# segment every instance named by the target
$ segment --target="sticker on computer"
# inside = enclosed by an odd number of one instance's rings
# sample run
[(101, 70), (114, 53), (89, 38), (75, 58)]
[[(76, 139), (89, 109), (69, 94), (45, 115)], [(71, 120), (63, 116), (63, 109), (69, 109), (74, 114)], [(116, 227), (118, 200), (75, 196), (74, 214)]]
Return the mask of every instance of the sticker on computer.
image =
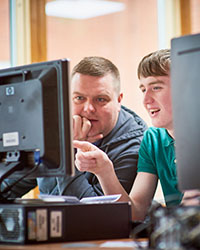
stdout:
[(47, 229), (48, 224), (47, 219), (47, 209), (37, 209), (36, 212), (37, 229), (36, 234), (36, 240), (39, 241), (47, 241), (48, 237), (47, 232), (48, 232)]
[(60, 211), (51, 211), (50, 216), (50, 237), (53, 238), (58, 237), (62, 237), (62, 212)]
[(13, 132), (9, 133), (4, 133), (3, 136), (3, 146), (5, 147), (14, 146), (18, 146), (19, 144), (19, 133), (17, 132)]
[(28, 214), (28, 238), (30, 240), (35, 240), (36, 238), (36, 215), (35, 211), (29, 211)]

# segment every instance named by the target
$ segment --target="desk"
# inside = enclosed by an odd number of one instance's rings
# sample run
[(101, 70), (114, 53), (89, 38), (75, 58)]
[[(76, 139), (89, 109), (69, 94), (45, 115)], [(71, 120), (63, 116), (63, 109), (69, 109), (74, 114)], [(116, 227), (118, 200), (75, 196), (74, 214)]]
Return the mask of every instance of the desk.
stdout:
[[(0, 250), (50, 250), (89, 250), (97, 250), (104, 249), (115, 250), (113, 249), (122, 250), (127, 249), (127, 250), (131, 249), (133, 250), (135, 248), (131, 245), (135, 243), (132, 239), (118, 239), (116, 240), (111, 240), (91, 241), (71, 242), (52, 243), (48, 244), (44, 244), (26, 245), (0, 245)], [(117, 247), (114, 245), (111, 247), (102, 246), (103, 243), (114, 244), (120, 243), (125, 244), (130, 244), (130, 247), (129, 245), (118, 247), (120, 246)], [(147, 240), (140, 239), (139, 242), (147, 242)]]

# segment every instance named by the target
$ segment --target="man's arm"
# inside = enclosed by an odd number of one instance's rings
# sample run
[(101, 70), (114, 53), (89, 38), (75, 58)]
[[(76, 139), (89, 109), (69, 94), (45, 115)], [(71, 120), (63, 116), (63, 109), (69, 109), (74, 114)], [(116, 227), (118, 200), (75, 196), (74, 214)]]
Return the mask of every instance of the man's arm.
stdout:
[[(117, 178), (125, 190), (125, 191), (129, 193), (131, 189), (137, 173), (137, 167), (138, 153), (140, 142), (139, 138), (136, 138), (125, 141), (124, 140), (120, 146), (117, 143), (104, 147), (106, 153), (113, 164), (115, 174), (116, 174)], [(85, 172), (81, 172), (76, 169), (74, 177), (69, 176), (67, 177), (57, 178), (58, 185), (60, 194), (65, 195), (71, 195), (76, 196), (80, 199), (84, 197), (93, 196), (99, 196), (104, 194), (101, 186), (97, 177), (92, 173), (87, 171)]]
[(131, 191), (129, 196), (122, 186), (119, 181), (115, 173), (112, 162), (111, 162), (106, 154), (93, 145), (86, 142), (79, 142), (75, 141), (74, 144), (75, 147), (79, 148), (75, 161), (76, 165), (80, 171), (88, 171), (94, 173), (97, 177), (101, 185), (105, 195), (114, 194), (120, 194), (122, 195), (120, 199), (122, 201), (131, 201), (132, 205), (132, 220), (143, 220), (145, 217), (154, 195), (156, 189), (157, 183), (157, 178), (155, 175), (147, 173), (138, 173)]
[[(102, 195), (104, 194), (102, 188), (98, 179), (93, 173), (87, 171), (85, 172), (81, 172), (76, 169), (75, 176), (69, 176), (65, 177), (57, 178), (57, 181), (59, 189), (59, 193), (63, 195), (71, 195), (76, 196), (80, 199), (84, 197), (89, 197)], [(134, 179), (135, 179), (137, 167), (136, 168), (138, 154), (132, 152), (131, 154), (126, 152), (126, 155), (120, 154), (114, 158), (114, 170), (116, 177), (126, 191), (130, 192)]]

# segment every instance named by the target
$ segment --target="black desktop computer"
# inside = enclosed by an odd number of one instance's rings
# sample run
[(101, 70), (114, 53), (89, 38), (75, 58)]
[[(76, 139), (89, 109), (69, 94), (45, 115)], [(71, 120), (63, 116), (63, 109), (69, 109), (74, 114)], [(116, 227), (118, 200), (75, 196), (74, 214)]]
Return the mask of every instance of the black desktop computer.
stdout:
[(19, 204), (15, 203), (11, 204), (0, 204), (0, 244), (34, 244), (39, 243), (62, 242), (76, 241), (95, 240), (109, 239), (128, 238), (131, 231), (131, 206), (129, 203), (119, 202), (114, 203), (84, 204), (47, 203), (35, 203)]

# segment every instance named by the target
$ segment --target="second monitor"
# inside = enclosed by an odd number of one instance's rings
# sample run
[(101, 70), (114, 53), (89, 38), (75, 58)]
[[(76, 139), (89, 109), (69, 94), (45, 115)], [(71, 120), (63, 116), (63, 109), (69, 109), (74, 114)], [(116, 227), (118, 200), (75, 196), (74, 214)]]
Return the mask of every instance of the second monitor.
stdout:
[(179, 187), (181, 190), (196, 189), (200, 189), (200, 79), (200, 34), (177, 37), (173, 39), (171, 45), (171, 76), (172, 92), (173, 114), (174, 127), (176, 144), (177, 172)]

